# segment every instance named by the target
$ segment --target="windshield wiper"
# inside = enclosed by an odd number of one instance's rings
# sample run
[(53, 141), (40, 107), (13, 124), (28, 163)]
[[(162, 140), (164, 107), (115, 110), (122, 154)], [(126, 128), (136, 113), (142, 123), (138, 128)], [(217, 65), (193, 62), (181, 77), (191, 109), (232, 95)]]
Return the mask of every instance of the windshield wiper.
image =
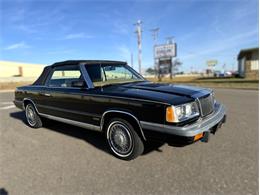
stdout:
[(146, 80), (135, 80), (135, 81), (121, 82), (115, 83), (111, 83), (100, 85), (100, 87), (104, 87), (109, 86), (118, 85), (127, 84), (140, 82), (144, 82)]

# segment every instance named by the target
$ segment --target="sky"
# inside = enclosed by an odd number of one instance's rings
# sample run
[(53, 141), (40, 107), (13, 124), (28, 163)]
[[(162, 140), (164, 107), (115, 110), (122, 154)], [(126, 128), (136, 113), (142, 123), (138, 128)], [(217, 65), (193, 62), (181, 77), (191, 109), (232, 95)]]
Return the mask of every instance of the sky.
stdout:
[(153, 39), (151, 29), (160, 27), (157, 43), (162, 44), (166, 43), (166, 37), (173, 36), (177, 46), (177, 57), (182, 63), (180, 71), (188, 72), (192, 70), (202, 71), (207, 68), (206, 60), (217, 60), (218, 64), (215, 69), (225, 69), (229, 70), (237, 68), (237, 55), (241, 49), (259, 46), (259, 33), (258, 0), (205, 0), (201, 1), (191, 0), (166, 0), (157, 1), (151, 0), (127, 1), (112, 0), (108, 1), (66, 0), (40, 1), (16, 0), (0, 0), (0, 60), (14, 61), (41, 64), (51, 64), (58, 61), (73, 59), (105, 59), (126, 61), (131, 64), (131, 53), (133, 53), (134, 67), (138, 71), (137, 37), (134, 24), (138, 20), (142, 20), (142, 68), (145, 69), (153, 66)]

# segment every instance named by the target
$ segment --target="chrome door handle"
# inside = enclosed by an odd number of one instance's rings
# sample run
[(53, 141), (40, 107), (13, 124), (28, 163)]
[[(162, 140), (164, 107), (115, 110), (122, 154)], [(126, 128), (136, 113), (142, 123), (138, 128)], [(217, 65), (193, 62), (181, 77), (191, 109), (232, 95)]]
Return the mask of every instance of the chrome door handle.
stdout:
[(48, 97), (52, 96), (50, 95), (52, 94), (45, 93), (41, 94)]

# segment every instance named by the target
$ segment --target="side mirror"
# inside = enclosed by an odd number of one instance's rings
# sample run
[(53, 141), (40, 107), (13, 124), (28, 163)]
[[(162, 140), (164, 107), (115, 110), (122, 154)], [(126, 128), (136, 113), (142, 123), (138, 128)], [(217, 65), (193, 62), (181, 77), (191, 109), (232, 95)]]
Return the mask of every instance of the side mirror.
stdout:
[(73, 87), (82, 88), (86, 86), (86, 82), (84, 81), (72, 81), (71, 86)]

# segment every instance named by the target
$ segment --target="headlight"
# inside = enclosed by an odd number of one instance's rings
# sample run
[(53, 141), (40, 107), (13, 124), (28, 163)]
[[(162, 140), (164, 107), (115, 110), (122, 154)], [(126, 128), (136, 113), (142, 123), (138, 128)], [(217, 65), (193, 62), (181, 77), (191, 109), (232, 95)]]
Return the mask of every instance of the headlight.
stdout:
[(169, 122), (181, 122), (191, 118), (195, 117), (199, 115), (199, 110), (196, 102), (191, 102), (193, 103), (189, 103), (181, 105), (175, 106), (171, 106), (167, 107), (166, 112), (166, 121)]

